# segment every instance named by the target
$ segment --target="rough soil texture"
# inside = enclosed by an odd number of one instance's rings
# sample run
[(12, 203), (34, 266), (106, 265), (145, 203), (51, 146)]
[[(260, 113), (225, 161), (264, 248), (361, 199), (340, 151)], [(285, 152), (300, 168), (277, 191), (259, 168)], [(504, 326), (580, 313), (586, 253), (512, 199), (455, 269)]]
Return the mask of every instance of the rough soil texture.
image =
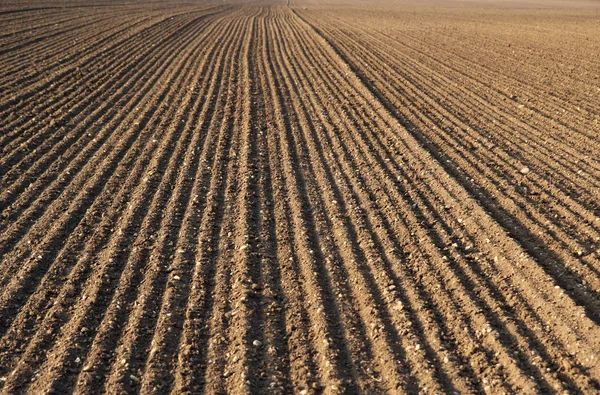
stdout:
[(299, 1), (277, 4), (86, 2), (5, 1), (0, 6), (0, 387), (4, 393), (368, 393), (594, 393), (600, 391), (600, 54), (600, 14), (597, 2), (527, 3), (477, 1), (455, 3)]

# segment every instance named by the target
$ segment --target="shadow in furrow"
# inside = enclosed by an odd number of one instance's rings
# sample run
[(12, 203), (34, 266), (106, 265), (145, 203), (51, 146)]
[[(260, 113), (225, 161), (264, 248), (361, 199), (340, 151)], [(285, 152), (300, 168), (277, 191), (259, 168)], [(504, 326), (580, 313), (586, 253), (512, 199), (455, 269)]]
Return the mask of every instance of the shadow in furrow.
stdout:
[(348, 66), (363, 84), (383, 106), (432, 156), (444, 170), (456, 180), (469, 194), (476, 201), (499, 223), (520, 246), (538, 262), (547, 274), (578, 304), (583, 306), (589, 319), (600, 325), (600, 299), (596, 292), (590, 289), (585, 290), (580, 287), (581, 282), (576, 273), (568, 267), (562, 259), (544, 243), (544, 241), (531, 232), (524, 224), (496, 203), (494, 197), (487, 191), (472, 184), (467, 176), (461, 173), (460, 169), (447, 160), (446, 156), (441, 147), (433, 144), (417, 126), (403, 116), (400, 112), (384, 95), (371, 84), (367, 76), (329, 39), (316, 27), (292, 9), (295, 15), (310, 26), (319, 34)]

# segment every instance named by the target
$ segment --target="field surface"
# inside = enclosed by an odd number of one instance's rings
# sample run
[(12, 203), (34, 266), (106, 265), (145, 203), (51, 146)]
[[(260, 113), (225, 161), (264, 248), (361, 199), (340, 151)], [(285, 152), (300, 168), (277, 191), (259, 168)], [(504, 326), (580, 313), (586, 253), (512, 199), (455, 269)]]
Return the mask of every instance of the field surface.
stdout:
[(600, 4), (591, 2), (466, 2), (302, 1), (268, 3), (35, 1), (0, 3), (0, 391), (7, 393), (366, 393), (597, 393), (600, 389)]

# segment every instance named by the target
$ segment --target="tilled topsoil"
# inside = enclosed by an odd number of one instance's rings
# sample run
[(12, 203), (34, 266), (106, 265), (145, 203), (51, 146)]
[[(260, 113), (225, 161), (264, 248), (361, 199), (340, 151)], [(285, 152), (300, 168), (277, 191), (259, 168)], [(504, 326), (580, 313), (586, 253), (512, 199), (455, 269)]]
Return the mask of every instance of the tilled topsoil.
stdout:
[(0, 3), (0, 388), (3, 393), (327, 393), (600, 393), (600, 142), (600, 10), (592, 3), (498, 3), (486, 1), (460, 3), (297, 1), (274, 3), (21, 1)]

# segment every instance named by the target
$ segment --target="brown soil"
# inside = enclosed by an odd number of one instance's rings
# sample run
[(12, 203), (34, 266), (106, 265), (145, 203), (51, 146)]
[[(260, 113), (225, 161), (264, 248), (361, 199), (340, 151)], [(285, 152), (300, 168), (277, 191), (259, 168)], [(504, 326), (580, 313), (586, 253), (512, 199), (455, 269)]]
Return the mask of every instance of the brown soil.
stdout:
[(5, 393), (392, 393), (592, 393), (600, 390), (600, 139), (600, 11), (594, 2), (440, 2), (292, 1), (270, 4), (20, 1), (0, 4), (0, 388)]

